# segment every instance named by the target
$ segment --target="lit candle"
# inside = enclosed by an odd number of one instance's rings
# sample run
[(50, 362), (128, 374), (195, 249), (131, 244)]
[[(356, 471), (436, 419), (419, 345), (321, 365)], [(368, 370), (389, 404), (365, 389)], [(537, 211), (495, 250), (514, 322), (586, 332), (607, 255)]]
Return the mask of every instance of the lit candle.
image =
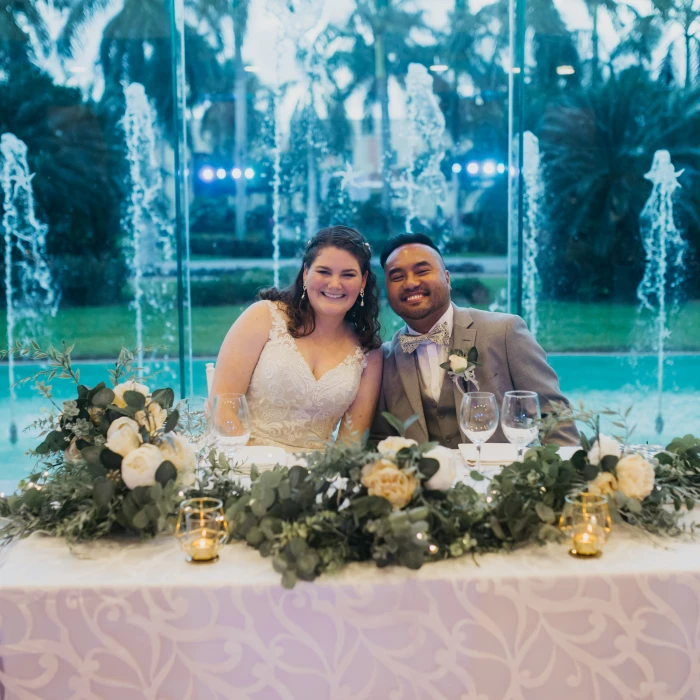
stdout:
[(201, 536), (191, 542), (187, 547), (189, 556), (195, 561), (208, 561), (216, 558), (218, 550), (218, 539), (213, 536), (208, 536), (209, 534), (214, 535), (214, 533), (207, 533), (205, 529)]
[(597, 535), (587, 532), (577, 533), (573, 535), (573, 543), (576, 554), (582, 556), (593, 556), (599, 554), (599, 544)]

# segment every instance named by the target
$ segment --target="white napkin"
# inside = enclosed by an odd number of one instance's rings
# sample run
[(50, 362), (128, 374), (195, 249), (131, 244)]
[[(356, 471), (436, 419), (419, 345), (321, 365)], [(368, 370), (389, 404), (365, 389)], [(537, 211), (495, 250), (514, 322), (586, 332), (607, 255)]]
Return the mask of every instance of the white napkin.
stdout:
[[(482, 464), (492, 466), (499, 466), (513, 463), (517, 458), (517, 451), (515, 447), (509, 443), (485, 443), (481, 449), (481, 460)], [(476, 445), (470, 443), (464, 444), (459, 444), (460, 453), (465, 462), (470, 463), (475, 463), (477, 459), (477, 452)]]
[[(487, 443), (482, 445), (481, 458), (482, 464), (489, 466), (500, 466), (513, 463), (517, 458), (517, 451), (515, 447), (509, 443)], [(475, 463), (477, 458), (477, 450), (474, 444), (468, 443), (459, 445), (460, 454), (466, 463)], [(577, 450), (582, 449), (578, 446), (561, 446), (558, 451), (563, 460), (569, 459)]]
[(236, 472), (244, 474), (249, 474), (253, 463), (259, 471), (264, 471), (271, 470), (275, 465), (287, 465), (287, 453), (283, 448), (272, 446), (244, 446), (237, 451), (231, 461)]

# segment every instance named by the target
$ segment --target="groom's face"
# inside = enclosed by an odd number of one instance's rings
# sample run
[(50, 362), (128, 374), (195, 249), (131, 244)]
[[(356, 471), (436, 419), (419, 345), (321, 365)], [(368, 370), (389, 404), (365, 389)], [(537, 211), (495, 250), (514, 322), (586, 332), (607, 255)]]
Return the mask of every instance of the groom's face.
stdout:
[(418, 332), (427, 332), (432, 326), (446, 311), (450, 303), (450, 277), (439, 254), (428, 246), (420, 244), (407, 244), (394, 250), (385, 262), (385, 272), (388, 300), (393, 310)]

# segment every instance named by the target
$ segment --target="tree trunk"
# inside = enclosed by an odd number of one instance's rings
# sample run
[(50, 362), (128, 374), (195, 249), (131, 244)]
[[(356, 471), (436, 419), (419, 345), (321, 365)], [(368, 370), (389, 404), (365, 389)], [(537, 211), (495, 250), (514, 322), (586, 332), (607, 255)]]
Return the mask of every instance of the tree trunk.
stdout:
[(599, 7), (597, 2), (594, 2), (592, 8), (592, 20), (593, 24), (592, 33), (592, 58), (591, 81), (594, 86), (599, 82), (599, 42), (598, 19), (598, 11)]
[(691, 44), (692, 35), (690, 33), (690, 26), (688, 23), (684, 31), (685, 48), (685, 67), (686, 71), (685, 80), (685, 91), (690, 88), (692, 83), (691, 78), (692, 67)]
[(375, 73), (377, 88), (377, 98), (381, 107), (381, 138), (382, 196), (382, 207), (388, 219), (391, 208), (391, 163), (392, 159), (391, 146), (391, 135), (389, 117), (388, 78), (387, 80), (384, 38), (382, 34), (378, 32), (375, 36)]
[(307, 214), (306, 218), (307, 232), (307, 240), (313, 238), (318, 229), (318, 205), (317, 182), (317, 171), (315, 157), (315, 151), (312, 138), (313, 129), (310, 129), (307, 144)]
[(245, 169), (250, 165), (246, 162), (247, 118), (246, 91), (246, 76), (242, 56), (242, 45), (244, 34), (244, 28), (238, 21), (234, 26), (235, 56), (235, 133), (234, 156), (234, 167), (240, 168), (242, 173), (240, 178), (235, 181), (236, 189), (236, 200), (235, 209), (236, 213), (235, 232), (237, 240), (245, 240), (246, 234), (246, 212), (247, 206)]

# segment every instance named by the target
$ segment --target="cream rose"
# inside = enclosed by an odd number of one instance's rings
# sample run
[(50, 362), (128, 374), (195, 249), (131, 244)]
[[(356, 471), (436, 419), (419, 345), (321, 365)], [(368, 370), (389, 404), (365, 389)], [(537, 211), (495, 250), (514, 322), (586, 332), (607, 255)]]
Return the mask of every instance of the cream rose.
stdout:
[(113, 452), (124, 457), (141, 446), (142, 440), (139, 431), (139, 426), (135, 421), (127, 417), (120, 417), (111, 423), (107, 432), (107, 439), (105, 446)]
[(391, 436), (378, 443), (377, 448), (378, 452), (385, 457), (393, 458), (397, 452), (406, 447), (417, 445), (417, 441), (398, 436)]
[(121, 472), (122, 479), (127, 487), (132, 490), (138, 486), (150, 486), (155, 484), (155, 475), (158, 468), (164, 459), (160, 449), (154, 445), (150, 444), (144, 444), (137, 449), (130, 452), (122, 459)]
[(589, 483), (588, 488), (589, 493), (596, 495), (604, 495), (613, 498), (615, 493), (618, 489), (618, 482), (614, 475), (610, 472), (600, 472), (594, 481)]
[(467, 369), (468, 365), (468, 359), (459, 355), (453, 354), (449, 356), (450, 367), (452, 372), (457, 373), (462, 372)]
[(123, 397), (126, 391), (135, 391), (140, 393), (147, 397), (150, 392), (147, 386), (140, 384), (133, 380), (129, 380), (118, 385), (113, 388), (113, 391), (115, 395), (113, 401), (114, 405), (124, 408), (127, 405)]
[(604, 434), (600, 434), (599, 439), (594, 442), (588, 454), (588, 459), (592, 465), (599, 465), (605, 456), (614, 456), (619, 458), (621, 454), (621, 447), (619, 442), (613, 438)]
[(456, 474), (455, 458), (452, 450), (443, 446), (438, 446), (423, 454), (423, 456), (437, 460), (439, 464), (438, 470), (424, 485), (426, 489), (444, 491), (448, 490), (453, 484)]
[(147, 428), (151, 432), (152, 432), (159, 428), (164, 424), (167, 417), (167, 410), (163, 408), (157, 403), (155, 401), (151, 401), (147, 406), (145, 411), (136, 411), (134, 418), (138, 424)]
[(414, 476), (403, 471), (390, 461), (386, 459), (382, 459), (364, 466), (362, 472), (362, 483), (368, 490), (369, 495), (382, 497), (389, 501), (395, 510), (403, 508), (409, 503), (418, 484), (417, 480)]
[(626, 496), (631, 499), (642, 501), (653, 492), (655, 477), (654, 468), (645, 458), (640, 455), (635, 453), (624, 457), (616, 464), (616, 471), (619, 490)]
[(176, 433), (169, 432), (163, 436), (159, 446), (163, 461), (167, 460), (171, 462), (178, 472), (178, 481), (185, 485), (191, 485), (194, 481), (197, 461), (195, 451), (191, 444), (182, 436)]

